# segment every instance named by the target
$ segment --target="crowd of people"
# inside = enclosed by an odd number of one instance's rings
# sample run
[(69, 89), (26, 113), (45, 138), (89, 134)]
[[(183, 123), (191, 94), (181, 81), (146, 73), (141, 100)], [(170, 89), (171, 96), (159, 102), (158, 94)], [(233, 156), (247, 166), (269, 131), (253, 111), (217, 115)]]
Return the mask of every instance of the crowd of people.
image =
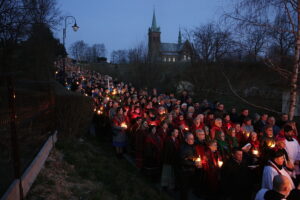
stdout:
[[(300, 150), (298, 133), (295, 121), (289, 121), (287, 113), (279, 116), (274, 116), (267, 113), (253, 114), (246, 108), (238, 112), (236, 108), (227, 109), (220, 100), (213, 103), (206, 100), (200, 102), (194, 101), (187, 91), (182, 91), (178, 96), (173, 93), (158, 93), (156, 89), (151, 89), (146, 88), (136, 89), (133, 85), (118, 81), (93, 71), (83, 70), (85, 71), (72, 70), (62, 82), (70, 90), (80, 92), (84, 95), (93, 97), (94, 102), (95, 122), (106, 119), (111, 128), (112, 144), (116, 151), (116, 156), (121, 159), (125, 153), (131, 155), (139, 169), (155, 181), (159, 181), (163, 189), (170, 192), (179, 190), (181, 199), (188, 199), (189, 191), (204, 199), (221, 199), (244, 200), (256, 198), (258, 200), (299, 199), (299, 190), (300, 168), (299, 170)], [(255, 192), (261, 189), (255, 197)]]

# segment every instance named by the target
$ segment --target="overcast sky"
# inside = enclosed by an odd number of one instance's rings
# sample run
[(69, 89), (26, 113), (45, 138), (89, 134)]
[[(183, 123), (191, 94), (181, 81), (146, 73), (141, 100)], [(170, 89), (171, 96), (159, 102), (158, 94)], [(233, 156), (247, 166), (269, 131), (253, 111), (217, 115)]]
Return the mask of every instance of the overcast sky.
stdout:
[[(82, 40), (91, 45), (97, 43), (104, 43), (108, 52), (108, 59), (112, 50), (127, 49), (135, 46), (142, 41), (147, 41), (147, 32), (152, 20), (153, 10), (155, 8), (157, 23), (161, 30), (161, 38), (162, 42), (177, 42), (178, 31), (179, 27), (190, 29), (214, 20), (218, 20), (219, 16), (223, 13), (225, 7), (228, 7), (229, 0), (58, 0), (58, 4), (62, 13), (64, 16), (71, 15), (75, 17), (80, 28), (77, 32), (73, 32), (71, 28), (72, 24), (68, 25), (67, 31), (66, 44), (67, 50), (74, 41)], [(60, 30), (55, 32), (55, 36), (62, 39), (62, 26)]]

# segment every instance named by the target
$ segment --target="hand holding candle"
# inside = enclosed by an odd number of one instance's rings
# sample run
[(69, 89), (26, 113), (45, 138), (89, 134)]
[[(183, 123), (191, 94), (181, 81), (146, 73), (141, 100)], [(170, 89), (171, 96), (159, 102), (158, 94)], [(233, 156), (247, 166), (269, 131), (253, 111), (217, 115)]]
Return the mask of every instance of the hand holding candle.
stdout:
[(121, 127), (125, 129), (127, 129), (127, 125), (124, 121), (122, 124), (121, 122)]
[(218, 166), (220, 169), (223, 165), (223, 161), (219, 160), (218, 161)]
[(253, 155), (258, 156), (259, 155), (259, 151), (255, 149), (253, 150), (252, 151)]
[(198, 155), (200, 156), (195, 159), (195, 164), (197, 168), (201, 168), (202, 167), (202, 163), (200, 155)]

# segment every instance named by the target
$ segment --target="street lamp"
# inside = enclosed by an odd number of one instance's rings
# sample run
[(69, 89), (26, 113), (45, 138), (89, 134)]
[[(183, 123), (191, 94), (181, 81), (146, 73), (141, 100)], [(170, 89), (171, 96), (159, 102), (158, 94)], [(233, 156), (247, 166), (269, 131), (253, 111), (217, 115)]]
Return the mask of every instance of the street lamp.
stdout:
[[(74, 32), (76, 32), (79, 28), (79, 26), (77, 25), (75, 17), (71, 16), (66, 16), (64, 20), (65, 24), (64, 22), (63, 37), (63, 46), (65, 47), (66, 31), (67, 27), (67, 23), (68, 19), (72, 19), (74, 21), (74, 25), (72, 27)], [(63, 73), (65, 73), (65, 57), (63, 60)]]

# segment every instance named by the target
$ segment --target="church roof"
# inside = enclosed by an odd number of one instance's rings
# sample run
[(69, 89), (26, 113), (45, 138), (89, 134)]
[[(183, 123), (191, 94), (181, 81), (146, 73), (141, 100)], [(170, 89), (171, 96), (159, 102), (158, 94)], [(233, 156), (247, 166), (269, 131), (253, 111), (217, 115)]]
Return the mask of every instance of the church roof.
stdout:
[(160, 46), (160, 51), (163, 52), (177, 52), (181, 51), (182, 47), (183, 49), (183, 44), (171, 43), (161, 43)]

